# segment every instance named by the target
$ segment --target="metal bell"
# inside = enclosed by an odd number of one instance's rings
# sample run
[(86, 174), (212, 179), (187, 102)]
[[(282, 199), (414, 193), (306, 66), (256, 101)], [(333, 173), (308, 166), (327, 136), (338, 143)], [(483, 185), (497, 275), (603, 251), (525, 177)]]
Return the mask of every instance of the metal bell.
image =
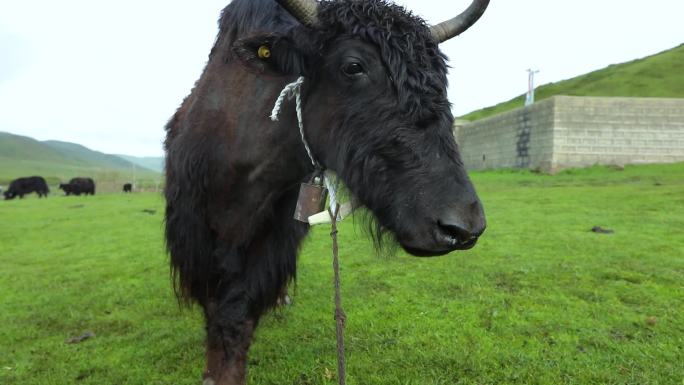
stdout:
[(302, 183), (301, 185), (298, 199), (294, 214), (294, 219), (305, 223), (309, 223), (308, 218), (313, 215), (318, 213), (324, 210), (327, 196), (327, 189), (320, 183)]

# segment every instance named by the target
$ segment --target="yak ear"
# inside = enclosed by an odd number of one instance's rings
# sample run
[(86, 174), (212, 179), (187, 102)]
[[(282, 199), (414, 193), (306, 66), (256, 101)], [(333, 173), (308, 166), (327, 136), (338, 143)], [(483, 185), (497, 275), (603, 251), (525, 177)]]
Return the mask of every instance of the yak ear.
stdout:
[(270, 33), (266, 34), (254, 35), (237, 40), (232, 46), (232, 50), (236, 57), (240, 60), (249, 68), (259, 73), (266, 73), (276, 75), (307, 75), (309, 56), (303, 48), (293, 43), (289, 37), (279, 34)]

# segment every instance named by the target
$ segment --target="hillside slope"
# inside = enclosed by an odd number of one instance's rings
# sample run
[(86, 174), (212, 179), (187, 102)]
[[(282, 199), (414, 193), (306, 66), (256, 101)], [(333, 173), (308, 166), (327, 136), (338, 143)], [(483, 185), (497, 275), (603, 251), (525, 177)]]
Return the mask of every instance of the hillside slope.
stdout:
[[(131, 162), (114, 155), (102, 153), (74, 143), (55, 141), (48, 141), (42, 142), (28, 137), (0, 132), (0, 185), (7, 185), (12, 179), (23, 176), (38, 175), (45, 177), (49, 184), (53, 185), (76, 176), (88, 176), (103, 182), (109, 182), (114, 189), (122, 181), (132, 181), (134, 167)], [(160, 178), (159, 172), (139, 166), (135, 166), (135, 178), (156, 183)]]
[(81, 145), (73, 143), (60, 141), (49, 140), (42, 143), (60, 152), (65, 159), (71, 160), (77, 164), (84, 164), (92, 167), (118, 169), (123, 169), (128, 170), (133, 167), (132, 163), (117, 156), (95, 151)]
[(2, 159), (0, 166), (6, 169), (6, 162), (16, 160), (23, 160), (40, 162), (59, 163), (73, 165), (78, 164), (73, 159), (65, 158), (62, 152), (43, 143), (28, 137), (11, 134), (10, 133), (0, 132), (0, 159)]
[[(603, 69), (573, 78), (555, 83), (551, 83), (537, 87), (534, 98), (538, 101), (557, 95), (625, 97), (669, 97), (684, 98), (684, 44), (672, 49), (650, 56), (621, 64), (611, 65)], [(525, 94), (497, 105), (472, 112), (461, 118), (468, 120), (476, 120), (524, 106)]]
[(129, 161), (139, 166), (158, 172), (162, 172), (164, 167), (164, 161), (165, 161), (163, 157), (140, 157), (127, 155), (115, 154), (119, 157)]

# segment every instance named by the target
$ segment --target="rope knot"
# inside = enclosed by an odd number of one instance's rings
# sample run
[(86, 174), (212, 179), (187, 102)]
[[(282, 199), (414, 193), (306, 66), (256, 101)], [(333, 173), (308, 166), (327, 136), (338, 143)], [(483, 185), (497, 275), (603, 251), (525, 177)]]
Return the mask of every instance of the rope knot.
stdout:
[(334, 319), (341, 322), (344, 327), (346, 324), (346, 313), (341, 309), (336, 309)]
[(301, 87), (304, 82), (305, 78), (301, 75), (296, 81), (285, 86), (276, 101), (270, 117), (272, 121), (277, 121), (281, 110), (283, 101), (287, 98), (289, 100), (295, 97), (296, 103), (296, 110), (299, 129), (302, 141), (306, 151), (314, 168), (322, 168), (315, 159), (305, 138), (302, 114), (302, 108)]
[[(297, 110), (300, 110), (301, 101), (300, 90), (305, 78), (304, 77), (300, 77), (294, 82), (286, 85), (279, 95), (276, 101), (270, 117), (272, 121), (278, 121), (280, 112), (282, 107), (283, 100), (291, 100), (296, 97), (297, 105)], [(301, 118), (300, 121), (301, 126)]]

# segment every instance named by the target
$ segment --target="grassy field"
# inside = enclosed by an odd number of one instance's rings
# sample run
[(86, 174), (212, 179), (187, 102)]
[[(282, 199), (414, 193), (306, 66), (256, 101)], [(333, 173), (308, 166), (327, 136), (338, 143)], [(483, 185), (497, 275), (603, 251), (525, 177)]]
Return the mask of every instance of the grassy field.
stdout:
[[(684, 43), (682, 45), (655, 55), (625, 63), (613, 65), (597, 71), (555, 83), (549, 83), (536, 88), (535, 95), (535, 100), (542, 100), (557, 95), (623, 97), (657, 97), (684, 98)], [(508, 101), (467, 114), (462, 118), (473, 121), (524, 106), (525, 95), (521, 95)]]
[[(403, 255), (376, 257), (360, 226), (349, 221), (340, 226), (343, 297), (347, 317), (348, 384), (429, 385), (458, 384), (684, 384), (684, 164), (669, 165), (572, 170), (551, 176), (513, 170), (472, 174), (487, 211), (489, 228), (476, 248), (440, 258), (420, 259)], [(172, 295), (162, 240), (162, 200), (157, 194), (111, 195), (88, 197), (53, 197), (41, 200), (34, 198), (0, 203), (0, 384), (199, 384), (203, 361), (203, 330), (198, 309), (180, 309)], [(321, 226), (313, 231), (301, 253), (298, 283), (291, 291), (294, 303), (267, 316), (258, 331), (249, 364), (250, 384), (335, 384), (335, 352), (329, 229)], [(96, 336), (75, 345), (65, 340), (91, 330)], [(599, 234), (588, 231), (595, 225), (615, 230), (613, 234)]]

